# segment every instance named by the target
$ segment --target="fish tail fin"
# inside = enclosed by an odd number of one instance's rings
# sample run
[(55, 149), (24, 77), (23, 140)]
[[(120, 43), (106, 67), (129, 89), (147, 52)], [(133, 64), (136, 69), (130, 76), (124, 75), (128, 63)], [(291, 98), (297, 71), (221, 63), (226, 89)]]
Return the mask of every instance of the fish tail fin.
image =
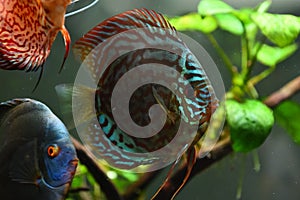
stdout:
[(71, 84), (60, 84), (55, 87), (56, 92), (58, 96), (59, 101), (64, 120), (68, 129), (72, 129), (76, 127), (73, 116), (73, 112), (76, 108), (76, 112), (80, 113), (80, 115), (76, 116), (76, 121), (80, 123), (83, 123), (89, 120), (94, 116), (95, 111), (94, 103), (95, 105), (95, 89), (90, 88), (85, 86), (81, 86), (77, 85), (75, 86)]

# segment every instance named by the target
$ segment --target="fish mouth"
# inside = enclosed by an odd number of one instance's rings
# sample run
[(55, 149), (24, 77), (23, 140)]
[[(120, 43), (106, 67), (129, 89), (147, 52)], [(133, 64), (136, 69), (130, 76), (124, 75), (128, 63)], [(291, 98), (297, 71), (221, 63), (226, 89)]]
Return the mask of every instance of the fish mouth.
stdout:
[(76, 172), (76, 169), (78, 165), (79, 160), (80, 159), (76, 158), (70, 161), (69, 162), (70, 170), (69, 170), (72, 176), (74, 176)]

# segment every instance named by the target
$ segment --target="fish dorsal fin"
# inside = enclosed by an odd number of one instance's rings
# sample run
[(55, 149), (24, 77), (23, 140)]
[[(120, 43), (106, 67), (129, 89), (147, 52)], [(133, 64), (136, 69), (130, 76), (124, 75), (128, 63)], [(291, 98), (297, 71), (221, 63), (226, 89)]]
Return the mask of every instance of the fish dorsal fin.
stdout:
[(30, 184), (37, 184), (40, 177), (39, 167), (38, 162), (37, 143), (37, 139), (32, 140), (28, 142), (16, 148), (18, 149), (14, 152), (14, 153), (10, 161), (9, 168), (9, 176), (11, 179), (13, 181)]
[(0, 105), (0, 121), (1, 121), (4, 115), (12, 109), (23, 103), (32, 101), (31, 99), (27, 98), (16, 98), (18, 99), (13, 99), (5, 102), (1, 102)]
[(111, 37), (122, 32), (129, 30), (140, 28), (151, 28), (155, 27), (159, 28), (170, 29), (175, 31), (175, 28), (165, 19), (163, 15), (154, 11), (143, 8), (144, 9), (135, 9), (121, 13), (103, 21), (92, 29), (81, 38), (75, 42), (73, 49), (75, 55), (80, 58), (82, 62), (92, 50), (102, 42)]

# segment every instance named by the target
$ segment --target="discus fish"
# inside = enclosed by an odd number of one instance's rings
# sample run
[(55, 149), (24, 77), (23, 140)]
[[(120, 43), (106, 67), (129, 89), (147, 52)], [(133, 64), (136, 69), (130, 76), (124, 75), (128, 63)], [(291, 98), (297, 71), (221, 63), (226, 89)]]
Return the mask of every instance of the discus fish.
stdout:
[(70, 36), (64, 24), (65, 15), (67, 6), (71, 3), (71, 0), (0, 0), (0, 68), (8, 70), (24, 70), (27, 72), (32, 71), (36, 71), (41, 67), (41, 73), (38, 82), (40, 81), (44, 63), (47, 57), (49, 56), (52, 45), (59, 31), (62, 33), (65, 44), (65, 53), (60, 71), (61, 71), (69, 52), (70, 44)]
[(0, 193), (1, 199), (16, 200), (22, 199), (39, 200), (57, 200), (64, 199), (74, 175), (78, 161), (74, 147), (70, 139), (68, 131), (64, 125), (51, 111), (45, 104), (35, 100), (26, 99), (15, 99), (5, 102), (0, 103)]
[[(55, 89), (62, 100), (66, 101), (68, 95), (75, 97), (77, 103), (72, 106), (78, 110), (79, 117), (77, 121), (90, 124), (83, 133), (86, 143), (92, 151), (96, 152), (110, 164), (123, 169), (128, 169), (158, 161), (153, 158), (138, 157), (139, 154), (151, 153), (164, 147), (168, 148), (168, 145), (175, 136), (180, 127), (180, 123), (184, 123), (186, 128), (194, 124), (199, 124), (198, 133), (193, 144), (195, 144), (203, 133), (212, 113), (219, 104), (209, 80), (200, 64), (185, 44), (179, 37), (174, 27), (160, 14), (152, 10), (142, 9), (134, 9), (117, 15), (105, 20), (91, 30), (74, 44), (74, 53), (82, 60), (89, 70), (92, 80), (96, 82), (97, 89), (81, 86), (58, 85)], [(150, 75), (161, 78), (158, 84), (146, 84), (136, 90), (130, 98), (129, 104), (130, 116), (135, 123), (140, 126), (147, 126), (151, 121), (147, 112), (153, 104), (159, 104), (166, 113), (168, 118), (159, 133), (151, 137), (135, 137), (125, 133), (122, 128), (118, 126), (114, 119), (111, 101), (114, 89), (121, 78), (128, 72), (145, 64), (153, 65), (126, 82), (117, 86), (127, 91), (134, 82), (145, 82)], [(164, 65), (176, 70), (180, 75), (170, 73), (166, 75), (155, 69), (156, 65)], [(194, 147), (188, 149), (189, 165), (193, 166), (196, 155)], [(163, 83), (171, 83), (179, 93), (179, 97), (167, 88), (159, 85)], [(180, 139), (177, 146), (182, 146), (182, 151), (187, 151), (186, 144), (180, 144)], [(90, 120), (95, 112), (97, 116), (97, 121)], [(171, 155), (174, 149), (170, 148), (166, 151)], [(182, 130), (186, 132), (185, 137), (189, 137), (189, 130)], [(100, 127), (106, 136), (98, 133)], [(186, 86), (191, 84), (193, 92)], [(126, 113), (117, 113), (122, 116), (127, 116)], [(186, 174), (189, 176), (192, 166)], [(178, 160), (183, 155), (180, 153)], [(131, 153), (137, 153), (133, 157)]]

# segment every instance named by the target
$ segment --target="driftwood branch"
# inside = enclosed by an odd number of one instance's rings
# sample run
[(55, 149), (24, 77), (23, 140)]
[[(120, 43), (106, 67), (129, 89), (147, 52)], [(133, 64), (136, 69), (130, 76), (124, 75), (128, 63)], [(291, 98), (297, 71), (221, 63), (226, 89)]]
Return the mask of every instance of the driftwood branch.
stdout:
[(277, 91), (270, 95), (264, 102), (264, 103), (270, 107), (274, 107), (280, 103), (281, 102), (289, 98), (295, 94), (299, 91), (300, 91), (300, 76), (296, 77), (296, 78), (289, 82)]
[[(84, 148), (79, 142), (73, 139), (80, 161), (87, 166), (90, 172), (94, 177), (101, 187), (102, 191), (107, 195), (108, 199), (112, 200), (129, 199), (136, 199), (142, 190), (146, 188), (149, 184), (159, 172), (153, 172), (145, 174), (145, 176), (131, 186), (127, 192), (121, 197), (116, 189), (96, 163), (93, 158)], [(199, 173), (203, 171), (218, 161), (230, 154), (232, 150), (229, 137), (220, 143), (216, 145), (212, 151), (210, 151), (209, 156), (202, 158), (197, 159), (190, 176), (188, 180), (190, 180)], [(285, 85), (280, 89), (269, 96), (264, 102), (268, 106), (272, 108), (279, 104), (281, 102), (289, 98), (295, 94), (300, 90), (300, 76)], [(184, 165), (175, 172), (169, 180), (169, 183), (164, 187), (156, 198), (157, 199), (170, 199), (178, 187), (181, 183), (186, 173), (187, 165)]]

